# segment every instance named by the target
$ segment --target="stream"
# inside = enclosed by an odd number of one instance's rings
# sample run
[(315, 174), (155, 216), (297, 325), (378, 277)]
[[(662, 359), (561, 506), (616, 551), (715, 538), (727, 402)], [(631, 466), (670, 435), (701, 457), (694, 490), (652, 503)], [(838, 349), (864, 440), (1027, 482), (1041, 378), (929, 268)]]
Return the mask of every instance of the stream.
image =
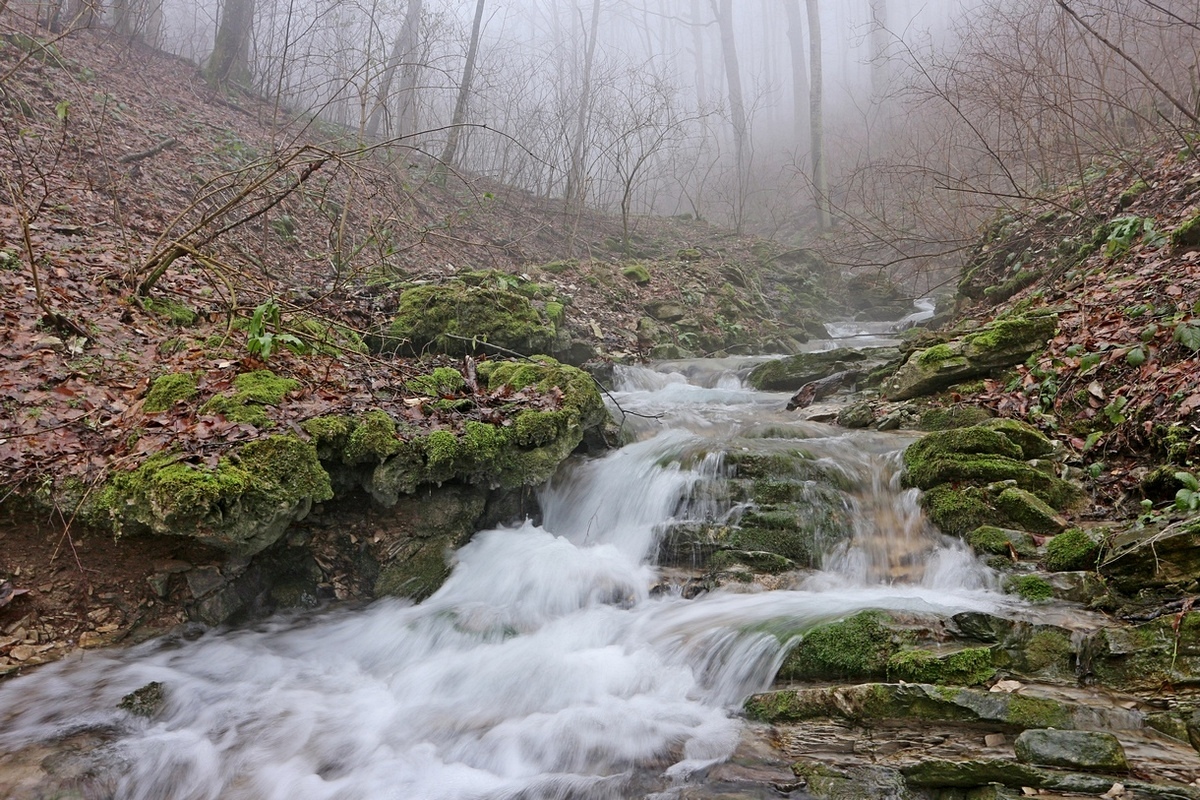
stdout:
[[(868, 608), (950, 615), (965, 610), (998, 612), (1013, 602), (995, 590), (995, 577), (961, 544), (929, 528), (912, 492), (899, 488), (900, 453), (912, 436), (847, 430), (804, 421), (782, 410), (787, 396), (748, 390), (741, 381), (753, 358), (667, 363), (654, 368), (619, 368), (615, 398), (623, 409), (648, 415), (624, 419), (632, 443), (601, 458), (574, 460), (542, 492), (543, 523), (480, 532), (457, 553), (454, 571), (440, 590), (420, 605), (385, 599), (363, 609), (276, 618), (252, 627), (167, 637), (126, 650), (87, 652), (0, 686), (0, 753), (49, 747), (75, 736), (91, 737), (73, 755), (86, 792), (57, 796), (138, 800), (463, 800), (469, 798), (670, 798), (703, 781), (706, 768), (731, 756), (745, 724), (738, 713), (745, 696), (769, 687), (789, 643), (770, 631), (778, 620), (797, 631)], [(685, 599), (681, 579), (654, 565), (660, 535), (680, 521), (735, 520), (742, 509), (714, 490), (728, 473), (724, 456), (735, 449), (798, 446), (847, 476), (854, 536), (829, 548), (819, 570), (784, 575), (780, 587), (739, 584)], [(151, 721), (117, 709), (122, 697), (154, 680), (163, 683), (166, 704)]]

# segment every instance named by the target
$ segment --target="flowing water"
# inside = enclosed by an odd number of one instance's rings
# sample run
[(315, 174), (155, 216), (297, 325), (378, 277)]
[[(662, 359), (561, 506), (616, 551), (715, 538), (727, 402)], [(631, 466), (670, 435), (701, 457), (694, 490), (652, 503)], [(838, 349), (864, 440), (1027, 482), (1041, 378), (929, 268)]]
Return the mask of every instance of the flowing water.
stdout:
[[(603, 458), (574, 462), (542, 493), (543, 524), (480, 532), (458, 553), (454, 572), (438, 592), (420, 605), (384, 600), (364, 609), (273, 620), (254, 628), (158, 640), (126, 651), (90, 652), (0, 686), (0, 754), (59, 740), (81, 731), (102, 732), (86, 760), (86, 797), (156, 800), (300, 800), (671, 797), (734, 751), (742, 725), (737, 709), (748, 694), (768, 687), (787, 645), (770, 632), (782, 622), (795, 631), (867, 608), (943, 613), (998, 609), (1006, 600), (990, 590), (992, 577), (961, 547), (928, 528), (912, 494), (898, 487), (899, 452), (911, 439), (801, 422), (782, 410), (786, 396), (749, 391), (740, 379), (751, 360), (701, 361), (623, 370), (615, 399), (623, 410), (633, 442)], [(737, 448), (798, 446), (846, 475), (854, 535), (828, 550), (820, 570), (796, 575), (790, 588), (764, 591), (752, 584), (686, 599), (652, 565), (662, 530), (684, 520), (735, 520), (739, 509), (711, 489), (727, 476), (723, 455)], [(166, 704), (152, 721), (117, 709), (122, 696), (154, 680), (165, 686)], [(655, 776), (652, 789), (634, 788), (647, 773)]]

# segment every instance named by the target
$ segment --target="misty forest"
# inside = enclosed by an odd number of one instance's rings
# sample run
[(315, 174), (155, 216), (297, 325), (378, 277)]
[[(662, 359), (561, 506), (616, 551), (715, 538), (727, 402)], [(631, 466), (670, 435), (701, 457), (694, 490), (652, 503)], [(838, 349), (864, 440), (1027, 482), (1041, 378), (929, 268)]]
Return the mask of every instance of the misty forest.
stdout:
[(0, 797), (95, 800), (845, 800), (1006, 800), (1020, 797), (1200, 800), (1200, 143), (1200, 0), (0, 0)]

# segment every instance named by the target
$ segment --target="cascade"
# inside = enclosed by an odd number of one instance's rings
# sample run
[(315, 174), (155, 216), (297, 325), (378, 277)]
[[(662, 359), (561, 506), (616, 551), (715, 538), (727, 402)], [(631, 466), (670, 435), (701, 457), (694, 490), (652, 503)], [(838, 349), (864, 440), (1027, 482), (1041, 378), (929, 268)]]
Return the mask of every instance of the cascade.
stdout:
[[(480, 532), (457, 553), (453, 573), (437, 593), (419, 605), (387, 599), (360, 609), (278, 618), (244, 629), (171, 636), (122, 651), (88, 652), (0, 686), (0, 752), (75, 752), (85, 796), (145, 800), (300, 800), (669, 797), (735, 750), (741, 729), (740, 704), (748, 694), (768, 687), (791, 640), (772, 633), (783, 623), (794, 632), (868, 608), (950, 614), (966, 610), (994, 611), (1007, 601), (992, 590), (992, 577), (961, 544), (941, 536), (925, 522), (913, 493), (899, 488), (899, 454), (910, 438), (802, 422), (782, 410), (786, 396), (749, 391), (740, 380), (754, 360), (724, 359), (619, 369), (616, 399), (623, 409), (647, 415), (624, 418), (630, 444), (601, 458), (571, 462), (542, 493), (543, 522)], [(736, 583), (689, 599), (655, 564), (663, 532), (687, 523), (735, 526), (749, 504), (720, 491), (731, 453), (798, 447), (839, 476), (852, 535), (830, 543), (817, 566), (779, 588)], [(154, 680), (162, 683), (167, 699), (151, 721), (117, 709), (122, 697)]]

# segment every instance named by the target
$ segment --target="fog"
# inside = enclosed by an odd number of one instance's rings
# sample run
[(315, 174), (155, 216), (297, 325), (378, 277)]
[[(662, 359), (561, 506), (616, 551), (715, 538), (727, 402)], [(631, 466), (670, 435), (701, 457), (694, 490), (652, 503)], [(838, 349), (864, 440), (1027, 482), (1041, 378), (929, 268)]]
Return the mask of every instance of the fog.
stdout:
[[(1174, 135), (1197, 120), (1197, 0), (519, 0), (160, 0), (115, 0), (92, 19), (82, 0), (62, 0), (59, 25), (98, 23), (197, 63), (216, 86), (277, 99), (280, 111), (345, 127), (361, 146), (382, 143), (413, 163), (442, 160), (459, 175), (486, 177), (574, 207), (586, 205), (621, 214), (633, 228), (643, 215), (688, 215), (799, 246), (820, 240), (850, 265), (920, 269), (954, 256), (994, 214), (1050, 187), (1083, 180), (1091, 164), (1149, 138)], [(221, 37), (235, 36), (231, 66), (214, 69), (214, 49)], [(240, 13), (247, 24), (221, 27)], [(478, 48), (470, 46), (478, 12)]]

